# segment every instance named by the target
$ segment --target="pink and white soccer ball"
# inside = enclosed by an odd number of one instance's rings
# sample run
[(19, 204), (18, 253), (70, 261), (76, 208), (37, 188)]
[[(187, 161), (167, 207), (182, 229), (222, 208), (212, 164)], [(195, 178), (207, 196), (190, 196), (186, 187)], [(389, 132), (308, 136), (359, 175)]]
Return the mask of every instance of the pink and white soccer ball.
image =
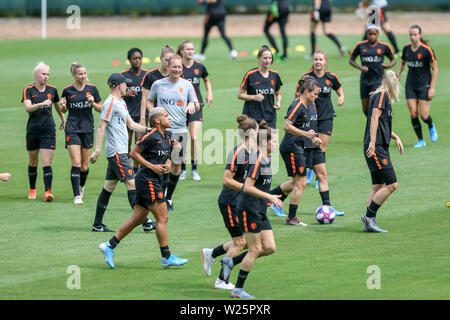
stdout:
[(335, 210), (331, 207), (327, 205), (323, 205), (318, 208), (315, 213), (316, 219), (320, 224), (332, 224), (335, 218)]

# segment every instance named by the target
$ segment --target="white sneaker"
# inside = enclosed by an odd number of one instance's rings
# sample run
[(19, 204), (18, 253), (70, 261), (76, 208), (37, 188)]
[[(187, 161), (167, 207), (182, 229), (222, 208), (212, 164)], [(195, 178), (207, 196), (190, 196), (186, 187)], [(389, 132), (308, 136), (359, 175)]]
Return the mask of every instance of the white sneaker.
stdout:
[(205, 55), (200, 53), (196, 53), (195, 55), (194, 53), (194, 58), (195, 60), (204, 61), (206, 59)]
[(80, 197), (83, 198), (85, 189), (85, 186), (80, 186), (80, 190), (79, 188), (80, 192)]
[(81, 196), (75, 196), (74, 199), (74, 204), (77, 205), (82, 205), (83, 203)]
[(204, 248), (201, 253), (202, 258), (203, 262), (203, 269), (206, 275), (209, 276), (211, 275), (211, 266), (215, 259), (212, 256), (213, 249)]
[(234, 49), (230, 51), (230, 59), (233, 60), (237, 58), (238, 56), (238, 52)]
[(218, 277), (215, 282), (215, 288), (218, 289), (232, 290), (236, 287), (230, 282), (226, 283), (227, 282), (218, 278), (220, 277)]
[(201, 178), (197, 170), (195, 169), (191, 171), (191, 175), (193, 179), (193, 180), (198, 181), (202, 180), (201, 179)]
[(180, 173), (179, 180), (185, 180), (187, 175), (187, 170), (182, 170)]

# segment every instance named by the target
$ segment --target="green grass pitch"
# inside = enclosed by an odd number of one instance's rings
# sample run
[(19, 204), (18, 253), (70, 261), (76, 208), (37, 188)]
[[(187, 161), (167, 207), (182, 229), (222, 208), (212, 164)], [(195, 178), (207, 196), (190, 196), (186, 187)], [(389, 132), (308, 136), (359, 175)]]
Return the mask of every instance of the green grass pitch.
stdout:
[[(146, 234), (138, 227), (116, 248), (115, 269), (109, 270), (97, 245), (113, 235), (91, 232), (97, 199), (103, 184), (106, 166), (104, 150), (98, 164), (91, 165), (83, 206), (74, 206), (69, 176), (71, 166), (62, 131), (57, 133), (57, 147), (53, 163), (54, 176), (53, 189), (55, 200), (51, 203), (43, 203), (42, 169), (38, 171), (38, 200), (28, 201), (27, 155), (25, 147), (25, 125), (28, 117), (20, 101), (23, 88), (33, 81), (32, 70), (37, 61), (44, 61), (51, 66), (50, 84), (55, 85), (61, 93), (63, 87), (72, 83), (69, 67), (74, 60), (86, 65), (90, 82), (97, 85), (104, 100), (108, 95), (106, 80), (110, 73), (124, 70), (127, 50), (137, 45), (152, 62), (143, 67), (150, 68), (159, 65), (153, 61), (165, 43), (175, 47), (184, 39), (52, 39), (46, 40), (0, 41), (1, 51), (0, 67), (3, 79), (0, 88), (0, 116), (2, 123), (0, 130), (0, 172), (12, 172), (12, 179), (7, 183), (0, 183), (0, 216), (2, 228), (0, 239), (0, 299), (229, 299), (229, 291), (214, 290), (214, 281), (220, 269), (219, 259), (214, 263), (211, 278), (206, 277), (202, 271), (200, 252), (203, 247), (214, 247), (229, 240), (217, 204), (227, 150), (223, 147), (222, 164), (200, 164), (201, 183), (189, 178), (180, 182), (174, 196), (175, 212), (169, 214), (169, 244), (172, 252), (191, 261), (183, 267), (165, 270), (161, 267), (159, 247), (154, 233)], [(426, 125), (422, 124), (427, 147), (419, 150), (411, 148), (416, 141), (402, 89), (402, 100), (394, 106), (393, 127), (405, 144), (405, 153), (401, 157), (393, 145), (390, 151), (400, 186), (382, 207), (377, 220), (382, 227), (390, 231), (386, 234), (367, 234), (362, 232), (361, 217), (371, 185), (370, 176), (362, 152), (362, 141), (365, 122), (359, 99), (359, 72), (348, 64), (348, 58), (339, 58), (337, 50), (327, 38), (318, 36), (318, 45), (329, 53), (328, 69), (339, 76), (345, 93), (345, 105), (336, 109), (338, 114), (327, 152), (327, 164), (332, 205), (345, 212), (345, 216), (337, 218), (332, 225), (318, 225), (312, 212), (321, 204), (318, 192), (311, 184), (307, 187), (299, 207), (298, 216), (309, 225), (303, 228), (286, 226), (284, 220), (268, 210), (277, 245), (276, 254), (257, 260), (246, 283), (246, 290), (261, 299), (448, 299), (450, 281), (448, 251), (449, 210), (445, 205), (450, 199), (450, 120), (449, 113), (450, 93), (446, 86), (450, 81), (450, 40), (448, 36), (428, 35), (439, 62), (439, 77), (431, 112), (439, 133), (439, 141), (431, 143)], [(235, 118), (242, 110), (243, 102), (236, 98), (239, 85), (246, 71), (258, 64), (252, 52), (268, 41), (262, 37), (242, 37), (232, 39), (237, 50), (249, 52), (247, 56), (231, 62), (223, 40), (218, 38), (210, 39), (205, 63), (214, 89), (214, 103), (210, 109), (205, 108), (203, 133), (215, 128), (222, 132), (236, 127)], [(297, 78), (311, 67), (311, 60), (304, 60), (304, 53), (293, 50), (300, 43), (309, 48), (309, 39), (303, 36), (293, 36), (289, 38), (292, 50), (288, 61), (274, 63), (273, 68), (279, 72), (284, 84), (282, 109), (278, 113), (278, 128), (280, 128), (288, 106), (292, 100)], [(103, 221), (115, 230), (131, 215), (124, 186), (120, 184), (112, 197)], [(66, 269), (73, 265), (79, 266), (81, 274), (81, 289), (68, 289), (69, 274)], [(379, 266), (381, 288), (369, 290), (367, 283), (371, 278), (370, 266)], [(273, 181), (273, 187), (287, 179), (282, 161)], [(339, 36), (348, 49), (360, 40), (360, 36)], [(401, 46), (409, 42), (408, 37), (399, 35), (398, 42)], [(203, 149), (210, 148), (213, 141), (203, 141)], [(231, 282), (236, 282), (237, 268), (231, 274)], [(120, 60), (123, 66), (111, 66), (113, 60)], [(193, 39), (198, 50), (200, 39)], [(387, 42), (385, 34), (379, 38)], [(406, 73), (401, 77), (404, 85)]]

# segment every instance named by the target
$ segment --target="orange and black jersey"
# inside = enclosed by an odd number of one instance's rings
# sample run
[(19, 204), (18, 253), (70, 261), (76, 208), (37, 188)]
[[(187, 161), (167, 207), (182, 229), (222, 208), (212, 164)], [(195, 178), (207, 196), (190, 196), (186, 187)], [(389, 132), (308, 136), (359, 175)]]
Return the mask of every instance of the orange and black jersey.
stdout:
[(386, 43), (379, 41), (373, 46), (370, 46), (368, 40), (360, 42), (355, 46), (351, 52), (351, 59), (355, 60), (359, 55), (360, 57), (362, 66), (368, 66), (368, 72), (366, 73), (361, 72), (360, 82), (366, 85), (381, 83), (384, 71), (382, 65), (385, 56), (392, 60), (394, 57), (394, 53), (391, 47)]
[[(162, 135), (160, 131), (155, 128), (151, 128), (136, 144), (141, 150), (141, 154), (144, 159), (153, 164), (165, 164), (170, 157), (172, 152), (173, 146), (172, 133), (166, 130), (164, 136)], [(150, 169), (142, 165), (141, 166), (135, 179), (141, 179), (158, 181), (160, 184), (162, 181), (162, 176), (156, 173)]]
[(431, 75), (430, 64), (437, 60), (434, 51), (428, 46), (422, 43), (416, 51), (412, 51), (411, 44), (406, 45), (403, 49), (402, 56), (402, 60), (405, 61), (408, 66), (408, 71), (406, 83), (405, 87), (410, 87), (414, 89), (421, 89), (425, 87), (429, 87), (431, 80)]
[(146, 89), (150, 91), (151, 87), (155, 81), (162, 79), (166, 76), (162, 75), (158, 68), (156, 68), (146, 72), (141, 83), (141, 87)]
[(226, 12), (224, 3), (222, 0), (218, 0), (214, 3), (206, 4), (206, 13), (212, 16), (222, 16), (226, 15)]
[(208, 73), (206, 67), (201, 63), (195, 60), (192, 66), (188, 68), (183, 65), (183, 78), (191, 82), (195, 90), (195, 92), (199, 101), (200, 105), (203, 106), (203, 102), (200, 89), (200, 80), (205, 78), (208, 77)]
[(376, 135), (376, 145), (388, 146), (390, 144), (392, 129), (392, 107), (387, 93), (383, 91), (375, 94), (371, 96), (370, 101), (367, 118), (364, 139), (364, 144), (367, 145), (370, 143), (370, 125), (373, 109), (381, 109), (382, 111), (378, 123), (378, 127)]
[(61, 97), (66, 98), (66, 106), (68, 111), (68, 115), (65, 130), (66, 134), (73, 133), (90, 133), (94, 132), (94, 120), (92, 112), (92, 106), (87, 98), (88, 94), (93, 96), (95, 102), (100, 102), (101, 98), (96, 86), (91, 84), (85, 84), (84, 88), (80, 91), (76, 89), (74, 85), (67, 86), (63, 89)]
[(141, 69), (141, 72), (137, 75), (130, 70), (131, 69), (126, 69), (121, 72), (125, 77), (132, 80), (132, 83), (127, 84), (128, 89), (134, 89), (137, 95), (133, 96), (124, 96), (123, 98), (127, 106), (129, 113), (131, 117), (140, 117), (140, 112), (142, 93), (142, 83), (143, 79), (147, 72), (145, 69)]
[(253, 118), (257, 121), (265, 120), (269, 125), (270, 127), (275, 128), (276, 124), (276, 109), (274, 108), (275, 100), (275, 95), (280, 89), (283, 84), (277, 71), (270, 69), (268, 77), (264, 78), (257, 68), (253, 68), (245, 74), (244, 78), (240, 86), (242, 89), (246, 90), (247, 94), (252, 95), (260, 94), (264, 95), (264, 100), (260, 102), (252, 100), (244, 103), (243, 113)]
[(59, 102), (59, 96), (56, 87), (47, 84), (45, 88), (42, 92), (37, 89), (34, 83), (29, 85), (24, 88), (21, 102), (23, 103), (26, 100), (30, 100), (32, 104), (40, 103), (48, 99), (50, 99), (53, 103), (49, 105), (45, 105), (41, 107), (35, 111), (29, 113), (29, 118), (27, 124), (27, 133), (46, 134), (51, 134), (55, 133), (56, 129), (55, 124), (52, 113), (52, 104), (55, 103)]
[[(320, 89), (318, 97), (315, 101), (315, 103), (317, 110), (317, 120), (323, 120), (330, 119), (337, 116), (332, 104), (331, 95), (332, 90), (338, 90), (341, 86), (339, 79), (336, 74), (326, 71), (324, 76), (319, 78), (311, 68), (311, 70), (302, 75), (301, 79), (307, 75), (315, 78), (318, 84)], [(297, 85), (296, 91), (298, 91), (300, 85)]]
[[(272, 176), (271, 163), (270, 157), (264, 158), (262, 154), (258, 151), (257, 153), (250, 154), (249, 163), (246, 178), (250, 178), (255, 180), (254, 187), (264, 192), (269, 193), (271, 185)], [(238, 198), (236, 207), (241, 210), (255, 212), (265, 214), (267, 211), (267, 200), (265, 199), (256, 197), (250, 194), (243, 191)]]
[[(249, 154), (243, 143), (239, 145), (234, 147), (228, 155), (227, 162), (225, 170), (228, 170), (234, 173), (233, 179), (238, 182), (243, 183), (245, 178), (246, 173), (246, 169), (249, 163)], [(240, 190), (234, 190), (227, 187), (223, 187), (222, 191), (219, 197), (218, 202), (222, 204), (234, 206), (236, 205), (237, 198), (241, 192)]]
[[(313, 104), (306, 105), (300, 98), (296, 98), (289, 107), (285, 118), (291, 121), (293, 126), (301, 130), (305, 131), (314, 130), (317, 134), (317, 111), (315, 105)], [(302, 136), (293, 135), (287, 132), (286, 132), (279, 149), (287, 152), (303, 152), (303, 149), (308, 148), (319, 148), (319, 146), (314, 145), (310, 138)]]

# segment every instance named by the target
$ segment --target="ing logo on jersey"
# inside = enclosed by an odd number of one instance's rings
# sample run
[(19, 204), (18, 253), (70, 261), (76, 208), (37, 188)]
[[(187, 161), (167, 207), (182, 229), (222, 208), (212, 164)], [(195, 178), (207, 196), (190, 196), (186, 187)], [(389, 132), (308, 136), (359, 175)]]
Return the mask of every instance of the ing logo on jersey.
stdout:
[[(177, 104), (177, 106), (184, 106), (184, 103), (182, 99), (178, 99)], [(181, 87), (180, 89), (182, 89)]]

